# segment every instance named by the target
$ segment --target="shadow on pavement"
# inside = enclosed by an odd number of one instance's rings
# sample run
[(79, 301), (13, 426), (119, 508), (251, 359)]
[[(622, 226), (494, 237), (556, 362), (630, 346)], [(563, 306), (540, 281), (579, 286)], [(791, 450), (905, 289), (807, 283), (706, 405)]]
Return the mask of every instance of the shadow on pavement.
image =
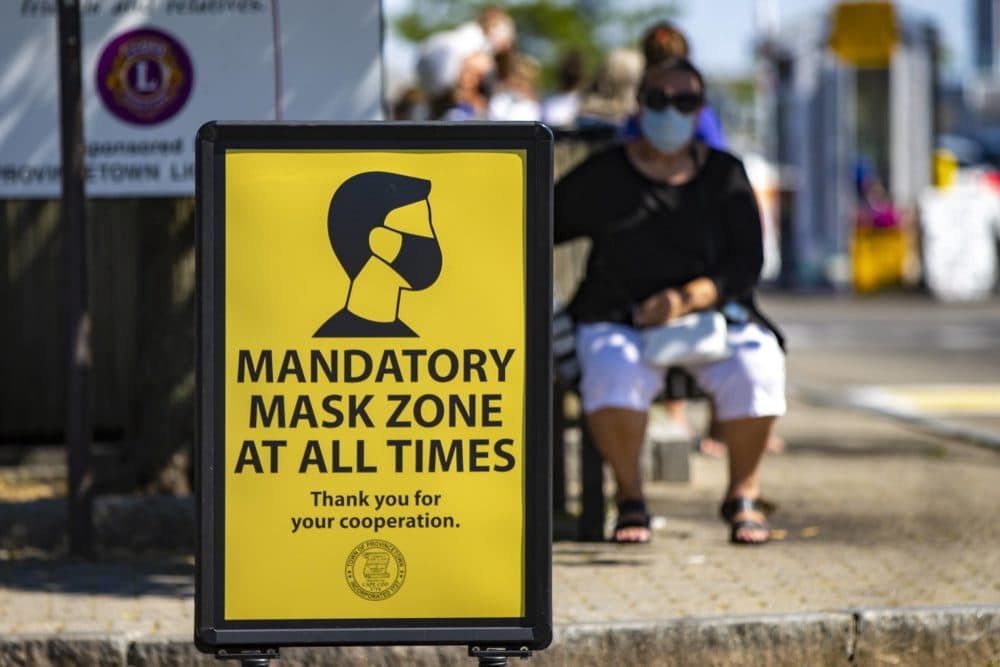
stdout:
[(190, 599), (194, 594), (194, 568), (190, 560), (168, 559), (109, 560), (89, 562), (29, 557), (0, 562), (0, 587), (13, 590), (129, 597), (156, 595)]
[[(93, 511), (96, 551), (100, 555), (111, 555), (121, 552), (132, 554), (155, 553), (159, 555), (182, 556), (193, 552), (195, 524), (193, 497), (188, 496), (100, 496), (95, 500)], [(65, 499), (46, 499), (18, 502), (0, 502), (0, 549), (8, 552), (33, 551), (48, 556), (59, 556), (67, 553), (67, 503)]]
[(903, 457), (939, 458), (945, 456), (948, 451), (943, 445), (916, 438), (911, 440), (903, 438), (891, 440), (882, 439), (874, 440), (865, 440), (853, 438), (846, 444), (842, 438), (820, 436), (812, 438), (798, 437), (787, 443), (786, 455), (809, 454), (840, 458), (882, 457), (886, 456)]

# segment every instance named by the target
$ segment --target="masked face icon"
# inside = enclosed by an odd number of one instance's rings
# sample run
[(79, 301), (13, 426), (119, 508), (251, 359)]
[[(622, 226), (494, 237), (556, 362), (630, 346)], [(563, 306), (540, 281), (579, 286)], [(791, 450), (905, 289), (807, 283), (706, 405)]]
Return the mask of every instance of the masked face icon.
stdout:
[(433, 284), (440, 274), (442, 263), (440, 246), (431, 226), (430, 204), (427, 200), (396, 209), (386, 217), (384, 228), (373, 230), (398, 235), (391, 257), (381, 253), (373, 244), (373, 252), (391, 266), (394, 271), (407, 283), (407, 289), (414, 291), (424, 290)]
[(317, 330), (314, 337), (413, 337), (418, 335), (398, 318), (401, 290), (418, 291), (431, 287), (440, 275), (443, 260), (440, 246), (432, 225), (429, 197), (431, 183), (424, 179), (383, 172), (367, 172), (350, 178), (339, 187), (331, 200), (328, 218), (328, 232), (333, 251), (351, 281), (345, 305)]

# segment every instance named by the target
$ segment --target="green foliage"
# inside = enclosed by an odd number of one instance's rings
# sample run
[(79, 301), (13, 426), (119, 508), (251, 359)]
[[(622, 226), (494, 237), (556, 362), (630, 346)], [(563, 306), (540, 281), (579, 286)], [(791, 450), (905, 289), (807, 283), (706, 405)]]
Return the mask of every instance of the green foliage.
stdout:
[(414, 12), (410, 12), (400, 17), (394, 22), (394, 26), (398, 33), (409, 41), (417, 42), (421, 41), (437, 29), (436, 25), (428, 21), (418, 13)]
[(726, 97), (735, 103), (749, 105), (753, 103), (756, 95), (756, 84), (753, 78), (742, 78), (738, 79), (730, 79), (716, 82), (717, 86), (726, 93)]
[(537, 59), (542, 65), (544, 87), (551, 87), (559, 60), (571, 50), (581, 51), (590, 72), (594, 71), (610, 48), (636, 44), (644, 28), (655, 21), (676, 16), (674, 2), (660, 2), (653, 6), (636, 6), (629, 9), (618, 6), (624, 3), (596, 0), (500, 0), (493, 2), (474, 0), (414, 0), (410, 11), (396, 19), (394, 26), (398, 33), (410, 41), (419, 42), (435, 32), (452, 28), (466, 21), (474, 19), (482, 8), (489, 5), (501, 7), (511, 15), (517, 27), (519, 45), (522, 51)]

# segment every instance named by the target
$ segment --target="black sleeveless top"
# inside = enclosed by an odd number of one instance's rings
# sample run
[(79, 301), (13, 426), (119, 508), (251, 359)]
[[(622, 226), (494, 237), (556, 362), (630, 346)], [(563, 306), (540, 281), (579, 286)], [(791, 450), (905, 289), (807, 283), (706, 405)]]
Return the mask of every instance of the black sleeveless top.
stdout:
[(679, 287), (702, 275), (715, 282), (720, 302), (738, 301), (747, 307), (753, 317), (779, 333), (757, 310), (752, 296), (763, 264), (762, 229), (758, 206), (741, 161), (727, 152), (710, 149), (695, 177), (680, 186), (649, 180), (628, 161), (624, 146), (617, 146), (592, 156), (560, 180), (554, 191), (554, 232), (556, 244), (585, 236), (593, 241), (584, 277), (568, 308), (578, 322), (606, 321), (631, 324), (631, 308), (666, 287)]

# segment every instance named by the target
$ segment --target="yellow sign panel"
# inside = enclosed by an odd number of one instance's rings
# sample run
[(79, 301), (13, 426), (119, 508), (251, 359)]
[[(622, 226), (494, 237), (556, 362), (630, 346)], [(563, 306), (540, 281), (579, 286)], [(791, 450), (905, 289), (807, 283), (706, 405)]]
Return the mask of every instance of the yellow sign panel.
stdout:
[(833, 16), (833, 23), (830, 40), (830, 47), (840, 58), (857, 67), (887, 67), (898, 39), (898, 31), (895, 11), (892, 2), (871, 1), (873, 2), (845, 2), (836, 6)]
[(506, 618), (524, 616), (525, 484), (525, 151), (516, 150), (225, 150), (224, 515), (224, 620)]

